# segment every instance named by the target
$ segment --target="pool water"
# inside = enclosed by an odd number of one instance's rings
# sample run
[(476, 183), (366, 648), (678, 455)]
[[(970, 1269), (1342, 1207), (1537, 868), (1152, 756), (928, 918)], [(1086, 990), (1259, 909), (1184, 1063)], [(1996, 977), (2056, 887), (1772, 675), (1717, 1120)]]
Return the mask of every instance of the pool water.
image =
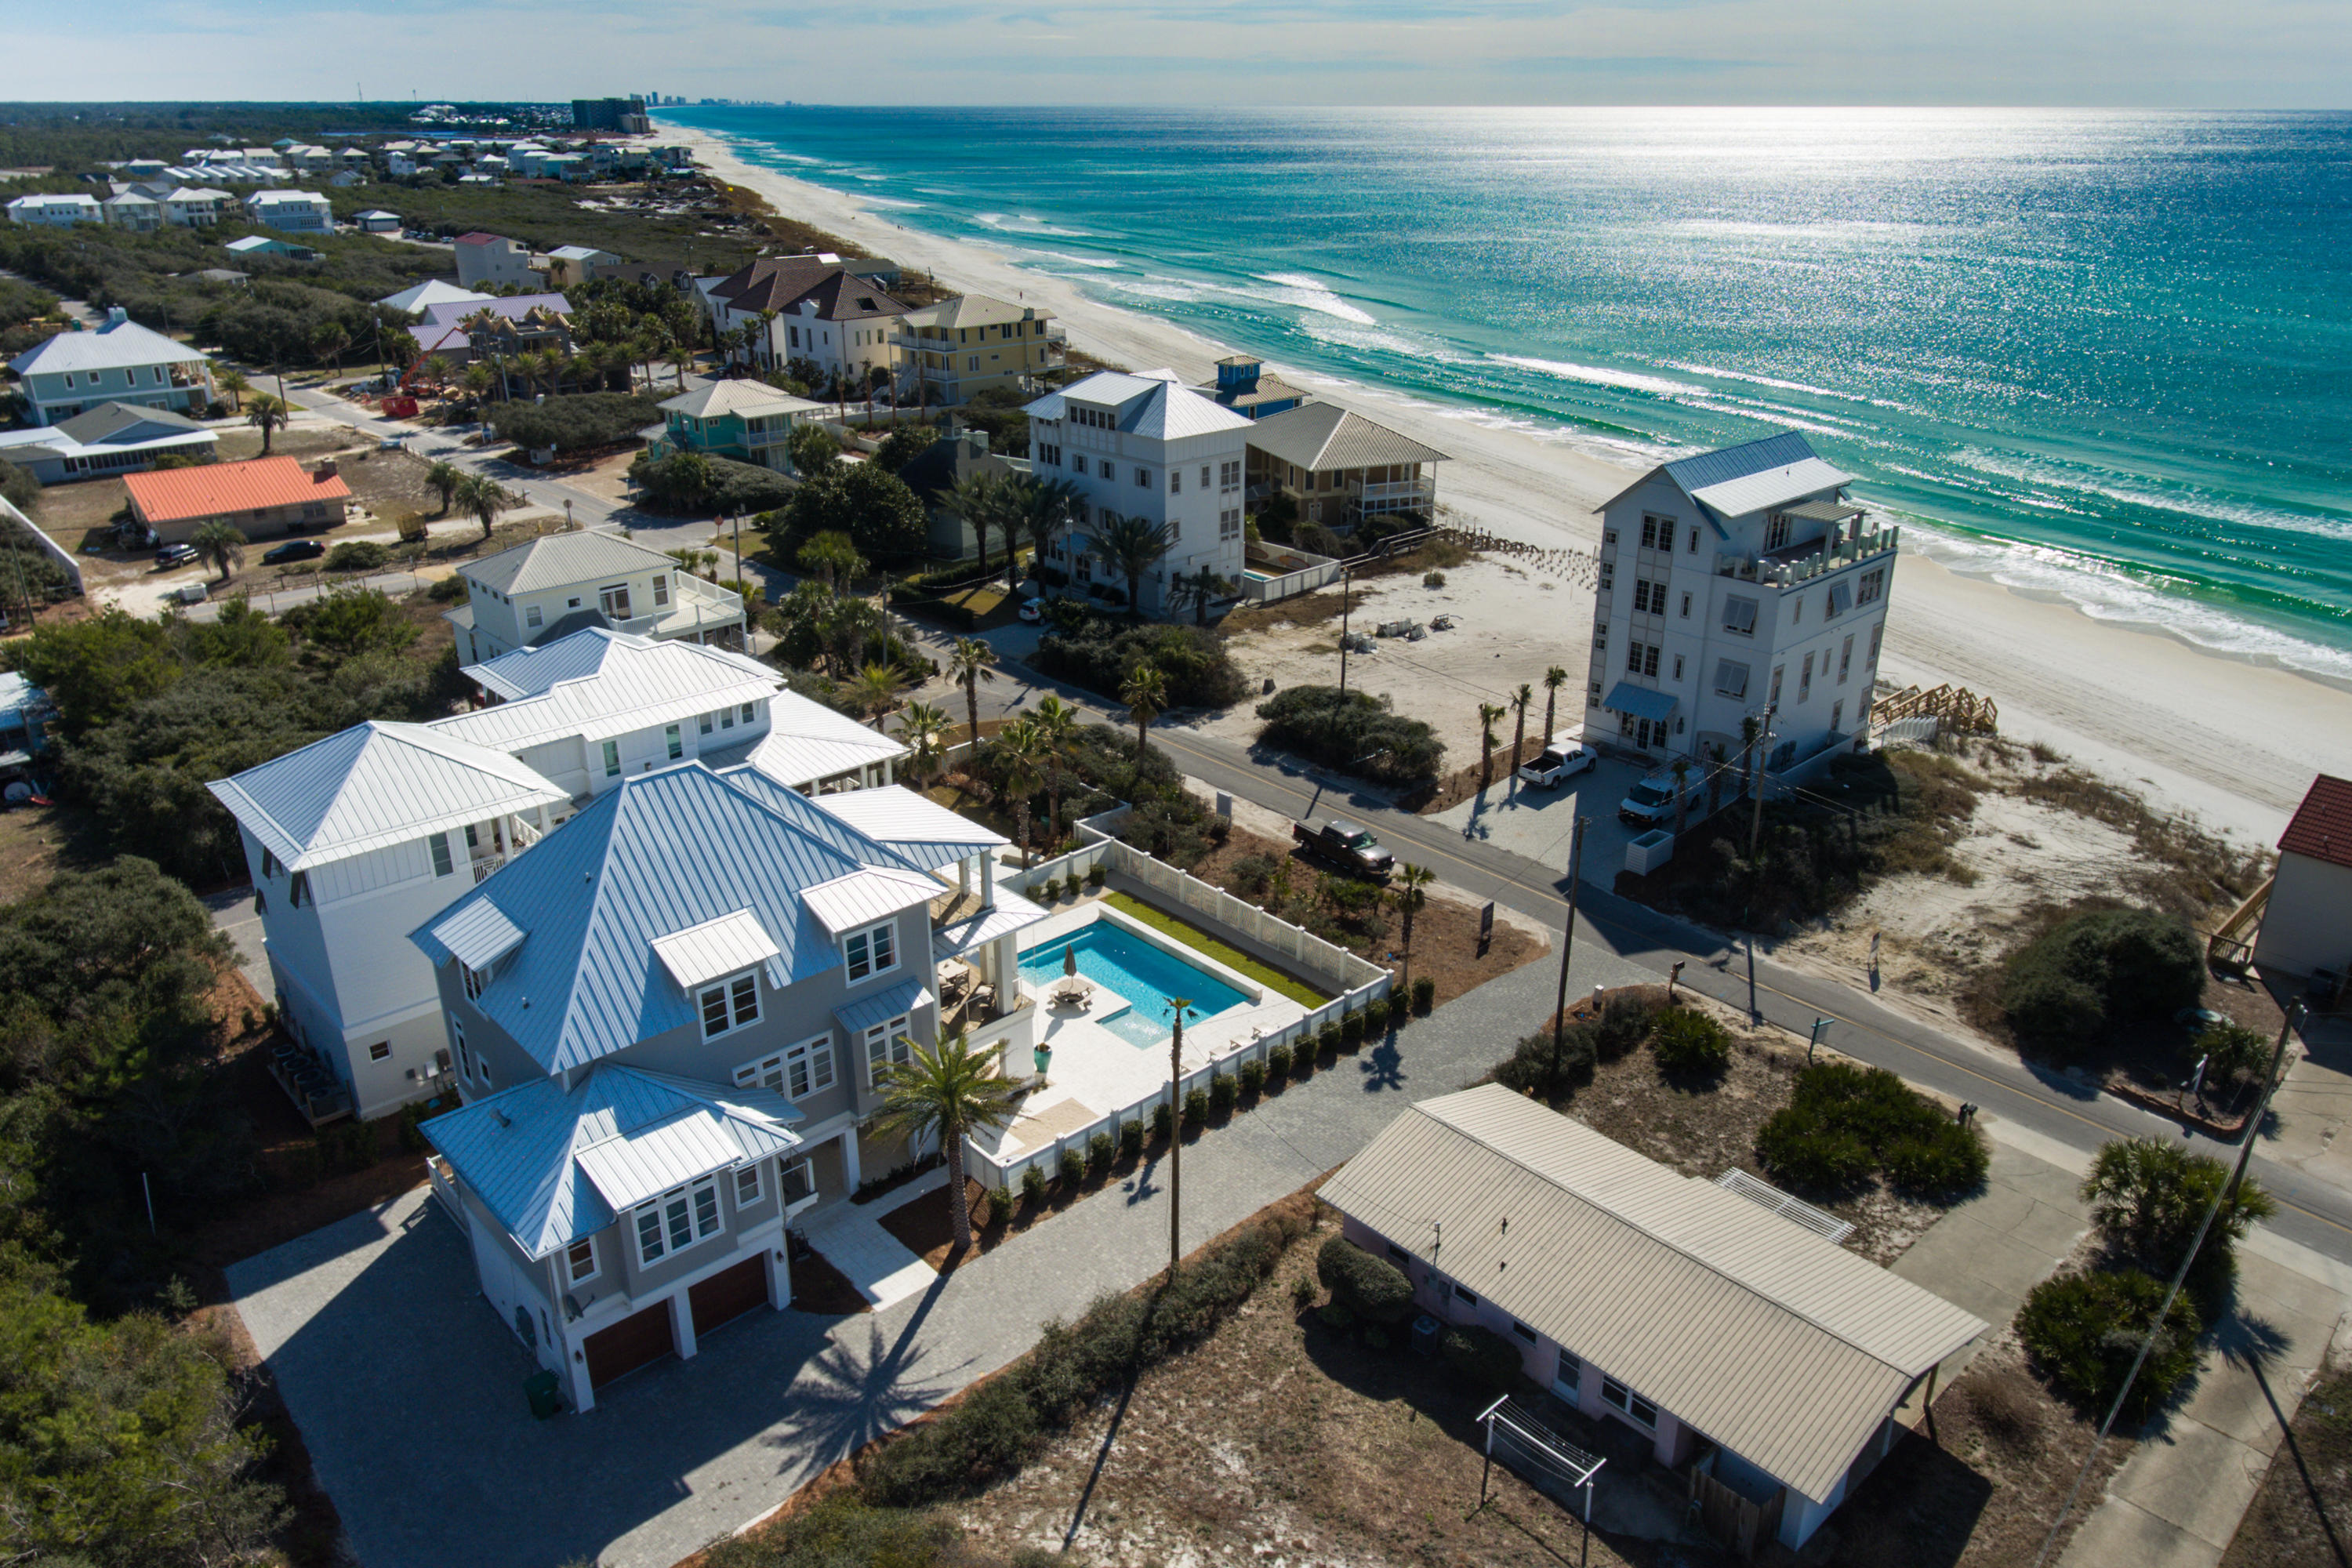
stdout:
[(1166, 952), (1110, 921), (1097, 921), (1069, 935), (1049, 940), (1021, 952), (1021, 978), (1047, 992), (1063, 978), (1066, 952), (1075, 949), (1079, 974), (1127, 1003), (1125, 1007), (1098, 999), (1091, 1015), (1093, 1021), (1141, 1049), (1164, 1044), (1172, 1031), (1172, 1015), (1164, 999), (1171, 994), (1190, 1001), (1189, 1023), (1247, 1003), (1247, 995), (1205, 971)]

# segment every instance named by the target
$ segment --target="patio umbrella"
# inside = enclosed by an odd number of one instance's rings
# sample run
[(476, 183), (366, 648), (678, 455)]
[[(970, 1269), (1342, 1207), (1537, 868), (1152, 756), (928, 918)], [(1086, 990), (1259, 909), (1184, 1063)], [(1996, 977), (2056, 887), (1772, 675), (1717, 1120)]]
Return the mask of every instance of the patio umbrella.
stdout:
[(1078, 974), (1078, 967), (1075, 953), (1075, 942), (1066, 947), (1063, 972), (1066, 977), (1075, 979)]

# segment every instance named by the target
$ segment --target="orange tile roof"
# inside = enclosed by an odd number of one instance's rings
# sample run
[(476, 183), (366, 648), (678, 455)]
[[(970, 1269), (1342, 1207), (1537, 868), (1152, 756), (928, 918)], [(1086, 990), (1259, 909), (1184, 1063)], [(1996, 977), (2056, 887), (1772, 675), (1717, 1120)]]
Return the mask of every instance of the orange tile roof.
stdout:
[(2279, 843), (2278, 849), (2352, 868), (2352, 781), (2322, 773), (2317, 775)]
[(151, 525), (252, 511), (317, 500), (350, 499), (352, 492), (339, 475), (319, 475), (290, 456), (272, 457), (157, 471), (127, 473), (123, 478), (138, 511)]

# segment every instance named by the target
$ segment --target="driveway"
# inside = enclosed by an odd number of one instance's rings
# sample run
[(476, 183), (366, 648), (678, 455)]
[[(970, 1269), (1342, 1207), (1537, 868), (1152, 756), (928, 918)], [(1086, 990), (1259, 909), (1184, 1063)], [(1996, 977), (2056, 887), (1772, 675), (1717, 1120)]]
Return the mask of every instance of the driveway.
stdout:
[(1625, 868), (1625, 846), (1642, 830), (1622, 824), (1616, 812), (1627, 791), (1644, 775), (1641, 767), (1605, 758), (1590, 770), (1550, 790), (1531, 786), (1513, 776), (1426, 820), (1460, 833), (1465, 840), (1487, 844), (1553, 870), (1566, 872), (1570, 868), (1573, 820), (1580, 813), (1590, 818), (1584, 839), (1583, 877), (1602, 887), (1612, 886), (1616, 872)]
[[(371, 1568), (533, 1568), (585, 1557), (610, 1568), (662, 1568), (779, 1504), (814, 1473), (1022, 1353), (1048, 1319), (1077, 1315), (1096, 1296), (1139, 1283), (1166, 1263), (1168, 1188), (1158, 1161), (883, 1310), (845, 1318), (761, 1312), (711, 1334), (691, 1362), (664, 1361), (606, 1388), (591, 1414), (532, 1421), (520, 1390), (534, 1363), (478, 1294), (463, 1239), (422, 1189), (231, 1268), (227, 1279), (239, 1313), (276, 1376), (360, 1560)], [(1383, 1047), (1367, 1048), (1205, 1135), (1186, 1150), (1182, 1236), (1192, 1248), (1349, 1158), (1412, 1101), (1465, 1086), (1549, 1006), (1557, 971), (1540, 961), (1462, 997)], [(1649, 977), (1594, 946), (1575, 965), (1580, 988)]]

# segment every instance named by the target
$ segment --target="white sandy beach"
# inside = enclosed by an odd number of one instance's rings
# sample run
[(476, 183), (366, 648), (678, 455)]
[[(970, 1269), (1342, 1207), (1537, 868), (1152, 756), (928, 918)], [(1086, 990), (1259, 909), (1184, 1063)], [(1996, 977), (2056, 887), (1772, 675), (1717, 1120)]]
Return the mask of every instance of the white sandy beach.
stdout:
[[(2004, 734), (2045, 742), (2163, 801), (2196, 811), (2216, 827), (2270, 844), (2317, 770), (2352, 776), (2352, 693), (2274, 668), (2214, 655), (2157, 630), (2128, 629), (1942, 566), (1908, 549), (1895, 583), (1883, 676), (1900, 684), (1955, 681), (1997, 700)], [(781, 211), (958, 288), (1043, 304), (1066, 324), (1073, 345), (1118, 364), (1170, 367), (1192, 382), (1204, 381), (1225, 347), (1148, 315), (1088, 300), (1065, 279), (1034, 272), (984, 246), (938, 237), (898, 225), (856, 197), (746, 164), (713, 137), (667, 125), (662, 138), (694, 144), (698, 158), (722, 177), (760, 192)], [(1637, 471), (1468, 416), (1391, 399), (1354, 384), (1325, 395), (1423, 437), (1454, 455), (1439, 471), (1439, 496), (1465, 520), (1506, 537), (1591, 550), (1599, 537), (1593, 505), (1628, 482)], [(1544, 661), (1582, 670), (1589, 639), (1590, 594), (1563, 584), (1537, 596), (1531, 583), (1526, 598), (1481, 607), (1487, 624), (1516, 622)], [(1319, 378), (1286, 372), (1310, 386)]]

